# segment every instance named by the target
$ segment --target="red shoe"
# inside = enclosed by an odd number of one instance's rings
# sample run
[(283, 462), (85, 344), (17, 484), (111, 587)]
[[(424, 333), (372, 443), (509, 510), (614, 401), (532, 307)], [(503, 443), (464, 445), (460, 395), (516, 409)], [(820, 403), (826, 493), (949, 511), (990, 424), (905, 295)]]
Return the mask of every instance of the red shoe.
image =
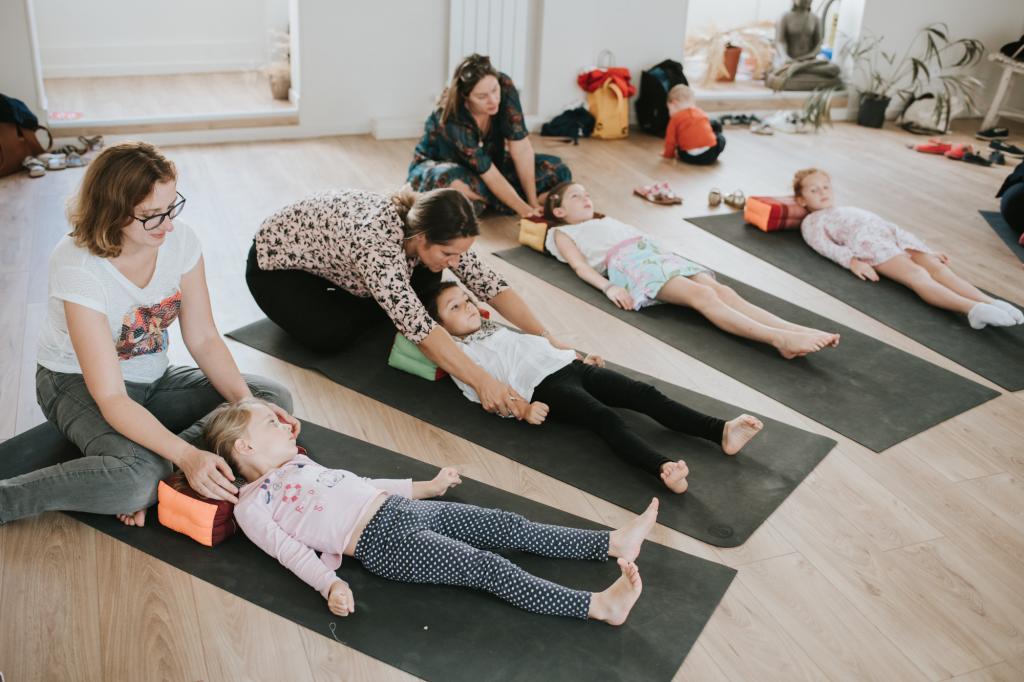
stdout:
[(963, 160), (966, 153), (973, 153), (973, 147), (969, 144), (957, 143), (952, 145), (951, 149), (950, 149), (943, 154), (948, 158), (955, 160)]
[(944, 154), (949, 151), (953, 145), (936, 138), (932, 138), (927, 142), (909, 146), (914, 150), (919, 152), (931, 154)]

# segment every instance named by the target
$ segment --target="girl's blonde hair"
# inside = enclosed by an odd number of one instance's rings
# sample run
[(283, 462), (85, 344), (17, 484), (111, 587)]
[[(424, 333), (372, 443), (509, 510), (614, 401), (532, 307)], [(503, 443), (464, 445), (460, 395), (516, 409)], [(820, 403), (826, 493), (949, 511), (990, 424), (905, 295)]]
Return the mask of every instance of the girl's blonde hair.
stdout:
[(690, 104), (691, 106), (696, 103), (696, 98), (695, 94), (691, 88), (684, 84), (677, 84), (669, 90), (667, 97), (667, 102), (678, 102), (682, 104)]
[(822, 174), (830, 178), (830, 175), (824, 170), (816, 168), (807, 168), (799, 170), (794, 174), (793, 183), (794, 196), (798, 197), (802, 196), (802, 186), (805, 179), (811, 175), (818, 173)]
[(212, 452), (220, 456), (238, 473), (238, 463), (234, 455), (234, 448), (236, 441), (246, 436), (252, 413), (251, 409), (257, 405), (269, 405), (266, 401), (254, 397), (250, 397), (231, 403), (223, 403), (210, 413), (204, 431), (207, 448)]
[(176, 167), (153, 145), (143, 142), (126, 141), (107, 147), (89, 164), (77, 195), (69, 202), (68, 219), (72, 226), (71, 235), (76, 245), (99, 257), (112, 258), (121, 254), (123, 229), (133, 217), (135, 207), (149, 196), (157, 182), (168, 182), (176, 180)]

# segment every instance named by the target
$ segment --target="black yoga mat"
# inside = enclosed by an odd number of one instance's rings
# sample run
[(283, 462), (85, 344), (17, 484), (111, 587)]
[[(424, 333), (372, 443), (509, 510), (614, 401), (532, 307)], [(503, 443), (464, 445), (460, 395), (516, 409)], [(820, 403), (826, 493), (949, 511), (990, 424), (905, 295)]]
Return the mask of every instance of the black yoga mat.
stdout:
[[(356, 599), (356, 614), (340, 619), (329, 612), (323, 597), (239, 534), (213, 550), (160, 526), (152, 509), (145, 528), (127, 528), (110, 516), (75, 513), (71, 516), (152, 556), (320, 634), (426, 680), (606, 680), (672, 679), (735, 575), (736, 570), (647, 541), (637, 559), (645, 589), (626, 624), (618, 628), (595, 622), (526, 613), (482, 592), (459, 588), (405, 584), (371, 576), (354, 559), (346, 558), (338, 575), (350, 583)], [(436, 467), (306, 422), (299, 439), (313, 458), (333, 468), (344, 468), (369, 477), (431, 479), (436, 473)], [(0, 444), (0, 480), (78, 456), (77, 450), (46, 423)], [(601, 525), (466, 478), (446, 499), (515, 511), (535, 521), (599, 529)], [(616, 563), (558, 560), (511, 552), (508, 557), (536, 575), (579, 589), (600, 591), (619, 575)]]
[(879, 453), (914, 435), (999, 395), (997, 392), (746, 284), (718, 274), (718, 278), (747, 300), (791, 322), (842, 334), (840, 347), (786, 361), (773, 348), (720, 331), (694, 310), (672, 305), (656, 305), (637, 312), (619, 310), (601, 292), (580, 280), (568, 266), (524, 246), (495, 254), (505, 260), (595, 306)]
[(985, 211), (983, 210), (979, 212), (988, 224), (1002, 240), (1013, 253), (1024, 263), (1024, 247), (1019, 242), (1021, 235), (1011, 228), (999, 211)]
[(1024, 325), (1003, 328), (989, 327), (982, 330), (972, 330), (964, 316), (927, 305), (908, 288), (885, 278), (878, 282), (862, 281), (831, 261), (819, 255), (806, 245), (797, 229), (766, 233), (744, 222), (740, 213), (691, 219), (692, 223), (825, 292), (1008, 390), (1015, 391), (1024, 388)]
[[(329, 356), (316, 354), (300, 346), (268, 319), (229, 333), (230, 337), (298, 366), (316, 369), (336, 382), (599, 497), (639, 514), (656, 494), (661, 500), (660, 523), (713, 545), (728, 547), (741, 545), (836, 444), (832, 440), (765, 418), (766, 428), (738, 455), (730, 458), (709, 442), (668, 431), (648, 418), (625, 410), (622, 414), (636, 431), (672, 459), (685, 458), (690, 468), (690, 488), (683, 496), (669, 492), (657, 477), (619, 459), (593, 433), (549, 419), (539, 427), (489, 414), (466, 399), (452, 381), (430, 382), (389, 367), (385, 362), (395, 330), (381, 326), (365, 334), (351, 349)], [(614, 368), (628, 375), (654, 384), (670, 397), (706, 413), (730, 419), (744, 410), (621, 367)]]

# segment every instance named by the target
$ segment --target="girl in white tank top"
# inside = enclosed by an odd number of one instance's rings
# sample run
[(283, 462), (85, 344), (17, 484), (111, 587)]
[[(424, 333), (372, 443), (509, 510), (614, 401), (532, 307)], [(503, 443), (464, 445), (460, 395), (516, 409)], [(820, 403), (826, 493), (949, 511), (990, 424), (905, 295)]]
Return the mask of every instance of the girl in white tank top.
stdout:
[(733, 289), (718, 282), (711, 270), (664, 247), (635, 227), (609, 217), (596, 217), (593, 205), (585, 188), (578, 183), (565, 182), (551, 190), (545, 203), (545, 216), (554, 226), (548, 232), (545, 243), (547, 250), (559, 260), (570, 265), (579, 277), (592, 286), (601, 290), (610, 301), (623, 310), (636, 310), (660, 302), (690, 307), (699, 312), (719, 329), (746, 338), (772, 345), (786, 359), (805, 355), (839, 344), (839, 335), (793, 324), (744, 300)]

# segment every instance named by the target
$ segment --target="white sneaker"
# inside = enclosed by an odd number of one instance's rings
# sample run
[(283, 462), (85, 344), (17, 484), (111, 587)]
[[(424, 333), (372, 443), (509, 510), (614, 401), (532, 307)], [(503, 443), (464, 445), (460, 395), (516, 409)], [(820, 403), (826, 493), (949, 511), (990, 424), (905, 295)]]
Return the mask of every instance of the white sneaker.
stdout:
[(1020, 324), (1024, 323), (1024, 312), (1013, 305), (1003, 300), (994, 300), (992, 304), (1009, 314), (1016, 324)]
[(990, 325), (999, 327), (1010, 326), (1017, 324), (1012, 316), (1001, 308), (993, 304), (978, 303), (968, 312), (967, 316), (970, 326), (974, 329), (978, 330)]

